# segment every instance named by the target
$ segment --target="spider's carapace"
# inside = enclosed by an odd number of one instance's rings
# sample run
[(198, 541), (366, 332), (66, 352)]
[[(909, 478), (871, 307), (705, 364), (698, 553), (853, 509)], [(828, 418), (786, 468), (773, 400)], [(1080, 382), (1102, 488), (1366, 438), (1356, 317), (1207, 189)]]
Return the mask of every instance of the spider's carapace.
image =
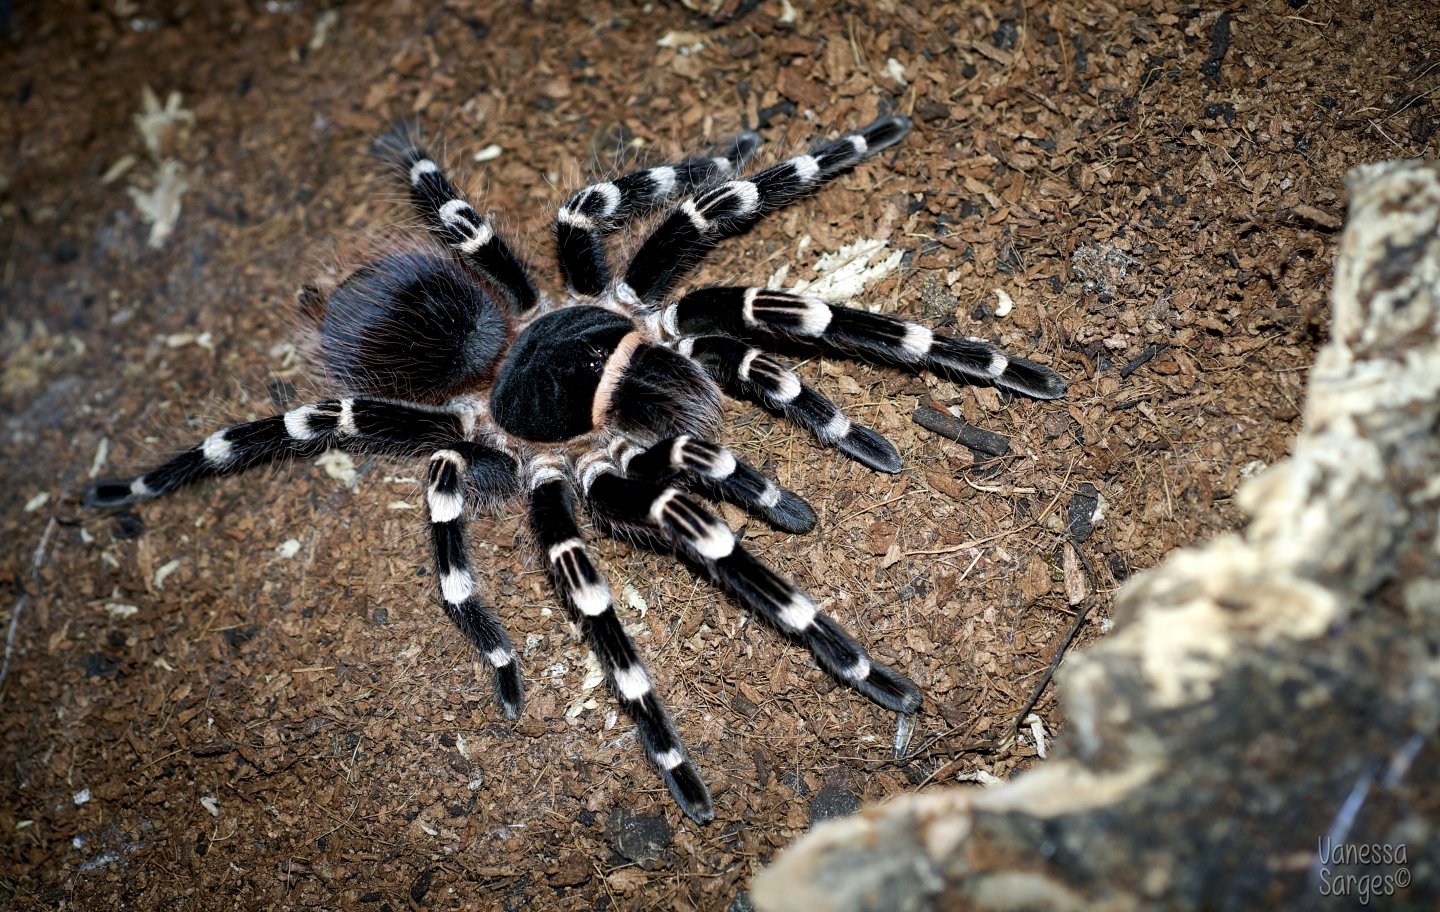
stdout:
[(524, 441), (558, 444), (591, 433), (613, 430), (644, 443), (682, 434), (710, 436), (719, 424), (721, 391), (698, 363), (646, 338), (634, 321), (604, 307), (581, 305), (562, 309), (540, 316), (520, 333), (501, 366), (490, 397), (490, 414), (504, 431)]

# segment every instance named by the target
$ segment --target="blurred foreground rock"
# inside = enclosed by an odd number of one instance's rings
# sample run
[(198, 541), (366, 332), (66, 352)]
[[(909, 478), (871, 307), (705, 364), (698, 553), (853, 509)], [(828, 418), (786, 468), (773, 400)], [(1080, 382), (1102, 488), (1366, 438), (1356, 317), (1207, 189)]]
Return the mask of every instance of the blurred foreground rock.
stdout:
[(975, 909), (1220, 909), (1433, 906), (1440, 891), (1440, 327), (1440, 162), (1394, 162), (1357, 168), (1347, 177), (1352, 201), (1334, 275), (1332, 336), (1312, 371), (1303, 429), (1290, 458), (1246, 484), (1238, 498), (1253, 520), (1244, 532), (1177, 552), (1127, 585), (1117, 602), (1115, 630), (1098, 646), (1067, 658), (1058, 683), (1067, 718), (1059, 757), (999, 788), (938, 791), (907, 797), (819, 827), (754, 880), (753, 902), (763, 912), (835, 912)]

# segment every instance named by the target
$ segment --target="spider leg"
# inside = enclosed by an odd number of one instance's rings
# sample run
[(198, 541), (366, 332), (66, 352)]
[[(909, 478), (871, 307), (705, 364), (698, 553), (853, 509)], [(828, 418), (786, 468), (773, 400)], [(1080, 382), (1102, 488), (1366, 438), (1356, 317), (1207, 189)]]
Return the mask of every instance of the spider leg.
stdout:
[(620, 475), (612, 463), (596, 458), (582, 469), (582, 484), (587, 502), (595, 513), (618, 528), (633, 528), (656, 535), (705, 569), (716, 583), (736, 597), (748, 611), (790, 636), (803, 642), (830, 677), (902, 716), (896, 742), (897, 754), (903, 751), (902, 737), (909, 729), (907, 717), (918, 711), (922, 697), (912, 681), (873, 659), (836, 621), (819, 611), (808, 596), (742, 547), (729, 527), (675, 487)]
[(704, 824), (714, 818), (711, 796), (651, 682), (636, 647), (617, 616), (608, 586), (589, 554), (574, 518), (575, 492), (570, 480), (557, 465), (541, 463), (532, 473), (529, 500), (530, 524), (546, 562), (554, 588), (604, 670), (613, 692), (638, 729), (648, 758), (660, 773), (675, 800), (689, 818)]
[(764, 288), (733, 286), (710, 286), (692, 291), (667, 309), (661, 323), (679, 333), (717, 332), (744, 337), (792, 338), (875, 363), (902, 365), (929, 371), (943, 377), (988, 384), (1036, 399), (1055, 399), (1065, 394), (1066, 382), (1050, 368), (1008, 355), (981, 339), (949, 337), (895, 317), (832, 304), (816, 298)]
[(745, 179), (729, 181), (686, 200), (650, 234), (628, 266), (624, 281), (639, 301), (654, 305), (666, 298), (680, 280), (723, 239), (745, 233), (762, 218), (817, 191), (821, 185), (899, 141), (910, 131), (911, 120), (900, 116), (883, 117), (860, 131), (823, 144)]
[(664, 439), (642, 451), (633, 451), (621, 461), (626, 476), (664, 483), (678, 475), (696, 480), (709, 496), (739, 504), (759, 514), (774, 527), (786, 532), (803, 533), (814, 529), (817, 519), (814, 509), (804, 500), (736, 457), (729, 449), (715, 443), (686, 435)]
[(537, 304), (539, 296), (527, 266), (494, 229), (489, 220), (477, 212), (447, 177), (440, 167), (405, 129), (397, 129), (379, 137), (375, 144), (376, 150), (405, 174), (413, 205), (435, 237), (454, 251), (467, 266), (486, 279), (507, 298), (511, 311), (525, 313)]
[(475, 584), (469, 566), (463, 526), (466, 493), (489, 498), (512, 492), (518, 482), (515, 459), (485, 444), (457, 441), (433, 453), (429, 463), (426, 495), (436, 576), (445, 612), (494, 669), (496, 694), (505, 717), (515, 720), (523, 707), (523, 688), (516, 653), (510, 638), (497, 618), (474, 596)]
[(463, 434), (462, 419), (454, 413), (411, 407), (387, 401), (363, 398), (349, 398), (302, 405), (283, 414), (224, 428), (158, 466), (133, 479), (103, 480), (87, 487), (83, 502), (90, 507), (115, 508), (158, 497), (175, 489), (207, 478), (231, 475), (280, 460), (312, 457), (336, 446), (363, 452), (396, 455), (420, 455)]
[(676, 349), (699, 362), (730, 397), (756, 403), (773, 415), (783, 418), (804, 429), (820, 442), (833, 447), (858, 462), (875, 470), (892, 474), (900, 471), (902, 464), (898, 452), (888, 440), (873, 430), (854, 423), (832, 402), (801, 381), (797, 374), (779, 361), (738, 339), (723, 334), (681, 338)]
[(557, 260), (567, 288), (581, 295), (593, 296), (601, 294), (610, 282), (610, 272), (603, 246), (603, 237), (676, 198), (737, 174), (758, 147), (760, 139), (755, 133), (746, 131), (710, 156), (628, 173), (612, 181), (598, 182), (585, 187), (571, 196), (557, 212), (554, 224)]

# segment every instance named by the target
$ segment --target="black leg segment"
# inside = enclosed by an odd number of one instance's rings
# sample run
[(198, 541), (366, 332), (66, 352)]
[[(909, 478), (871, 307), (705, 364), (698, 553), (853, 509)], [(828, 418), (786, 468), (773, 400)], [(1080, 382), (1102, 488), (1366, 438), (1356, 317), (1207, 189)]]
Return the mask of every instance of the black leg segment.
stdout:
[(310, 458), (334, 447), (343, 447), (357, 452), (416, 457), (462, 435), (461, 418), (452, 413), (363, 398), (322, 401), (297, 407), (287, 413), (224, 428), (157, 467), (131, 480), (104, 480), (88, 487), (83, 498), (88, 507), (120, 507), (161, 496), (180, 487), (209, 478), (238, 474), (252, 468), (282, 460)]
[(735, 177), (759, 146), (759, 136), (746, 131), (710, 156), (636, 171), (613, 180), (592, 184), (575, 193), (558, 211), (554, 225), (557, 259), (567, 287), (578, 294), (592, 296), (601, 294), (610, 282), (610, 272), (603, 246), (604, 237), (659, 207), (718, 181)]
[(495, 289), (505, 296), (513, 312), (522, 313), (534, 307), (540, 296), (530, 276), (530, 270), (496, 231), (488, 220), (475, 210), (408, 130), (397, 129), (379, 137), (375, 144), (376, 151), (402, 171), (408, 184), (412, 203), (435, 237), (455, 252), (466, 265), (488, 280)]
[(544, 468), (533, 473), (529, 504), (530, 525), (547, 566), (553, 584), (569, 614), (600, 663), (618, 701), (636, 725), (647, 755), (660, 773), (673, 797), (689, 818), (704, 823), (714, 818), (710, 794), (649, 678), (636, 647), (616, 615), (610, 590), (588, 551), (574, 518), (575, 494), (568, 477), (557, 468)]
[(738, 458), (728, 449), (715, 443), (686, 435), (681, 435), (663, 440), (628, 459), (623, 465), (626, 476), (664, 482), (679, 475), (698, 484), (707, 496), (737, 504), (761, 516), (774, 527), (786, 532), (805, 533), (813, 529), (817, 520), (815, 512), (807, 502)]
[(445, 612), (495, 671), (496, 696), (506, 718), (517, 719), (523, 706), (523, 686), (515, 649), (503, 626), (475, 595), (476, 585), (470, 569), (464, 533), (464, 523), (467, 492), (486, 499), (513, 491), (517, 483), (516, 462), (509, 456), (483, 444), (457, 442), (434, 453), (429, 464), (426, 495), (436, 579)]
[(804, 429), (822, 443), (833, 447), (863, 465), (881, 472), (898, 473), (902, 466), (901, 458), (893, 445), (877, 432), (852, 422), (834, 403), (802, 382), (797, 374), (775, 359), (733, 337), (720, 335), (708, 335), (681, 340), (678, 347), (682, 351), (693, 356), (731, 397), (758, 404), (767, 411)]
[(1040, 400), (1062, 397), (1067, 385), (1057, 373), (1041, 365), (1010, 356), (981, 339), (949, 337), (892, 316), (830, 304), (819, 299), (771, 289), (735, 286), (710, 286), (685, 295), (666, 315), (665, 323), (681, 334), (715, 332), (746, 337), (784, 337), (807, 341), (826, 349), (878, 363), (902, 365), (929, 371), (943, 377), (992, 385)]
[(907, 717), (920, 707), (921, 693), (910, 680), (876, 661), (833, 620), (819, 611), (809, 597), (745, 549), (728, 526), (678, 489), (663, 484), (622, 476), (611, 467), (599, 466), (586, 474), (590, 481), (586, 499), (593, 511), (619, 528), (632, 527), (652, 530), (702, 567), (718, 585), (731, 593), (748, 611), (782, 632), (806, 644), (818, 662), (836, 681), (858, 691), (879, 705)]
[(640, 301), (654, 305), (668, 297), (677, 283), (722, 240), (746, 232), (764, 217), (816, 192), (823, 184), (899, 141), (910, 131), (910, 119), (892, 115), (879, 120), (860, 131), (820, 145), (807, 154), (796, 156), (778, 165), (763, 170), (748, 178), (724, 183), (685, 201), (648, 237), (627, 268), (624, 282)]

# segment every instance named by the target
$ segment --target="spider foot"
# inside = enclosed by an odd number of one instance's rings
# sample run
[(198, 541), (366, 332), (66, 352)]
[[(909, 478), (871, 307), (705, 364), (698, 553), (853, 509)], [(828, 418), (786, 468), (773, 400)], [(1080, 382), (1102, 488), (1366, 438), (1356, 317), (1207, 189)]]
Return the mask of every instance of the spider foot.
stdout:
[(518, 721), (524, 703), (523, 684), (519, 670), (518, 662), (512, 661), (508, 665), (495, 668), (496, 682), (496, 695), (502, 712), (509, 721)]
[(872, 469), (889, 474), (897, 474), (903, 466), (901, 458), (893, 445), (883, 437), (869, 428), (851, 424), (844, 435), (837, 438), (832, 442), (834, 446), (849, 457)]
[(977, 382), (989, 384), (1039, 400), (1055, 399), (1065, 395), (1066, 384), (1059, 374), (1049, 368), (1027, 360), (1007, 355), (981, 338), (953, 338), (931, 333), (929, 347), (922, 357), (922, 364), (932, 372), (964, 382)]
[(772, 505), (760, 505), (757, 509), (768, 522), (780, 530), (794, 534), (802, 534), (810, 532), (819, 521), (816, 512), (806, 500), (787, 490), (781, 488), (778, 500)]
[[(518, 719), (524, 704), (523, 682), (516, 653), (508, 635), (489, 611), (469, 594), (468, 588), (472, 585), (468, 571), (448, 572), (443, 578), (442, 587), (446, 600), (446, 612), (494, 671), (496, 698), (505, 717), (513, 721)], [(453, 602), (449, 601), (457, 596), (463, 596)]]
[(687, 759), (671, 769), (662, 769), (662, 775), (670, 792), (687, 817), (698, 823), (703, 824), (713, 821), (715, 816), (710, 792), (693, 764)]
[(849, 668), (842, 669), (840, 673), (846, 683), (874, 702), (905, 717), (916, 713), (922, 701), (922, 696), (917, 687), (907, 678), (884, 665), (869, 659), (862, 659)]
[(903, 115), (888, 115), (880, 118), (863, 129), (859, 135), (867, 144), (863, 153), (867, 158), (897, 143), (906, 136), (913, 126), (913, 120)]
[(1001, 384), (1036, 399), (1054, 399), (1062, 397), (1067, 389), (1067, 383), (1059, 374), (1049, 368), (1020, 358), (1010, 357)]
[[(140, 484), (140, 479), (132, 480), (104, 480), (87, 486), (82, 496), (83, 505), (88, 508), (118, 508), (136, 503), (154, 496)], [(143, 488), (137, 492), (137, 486)]]

